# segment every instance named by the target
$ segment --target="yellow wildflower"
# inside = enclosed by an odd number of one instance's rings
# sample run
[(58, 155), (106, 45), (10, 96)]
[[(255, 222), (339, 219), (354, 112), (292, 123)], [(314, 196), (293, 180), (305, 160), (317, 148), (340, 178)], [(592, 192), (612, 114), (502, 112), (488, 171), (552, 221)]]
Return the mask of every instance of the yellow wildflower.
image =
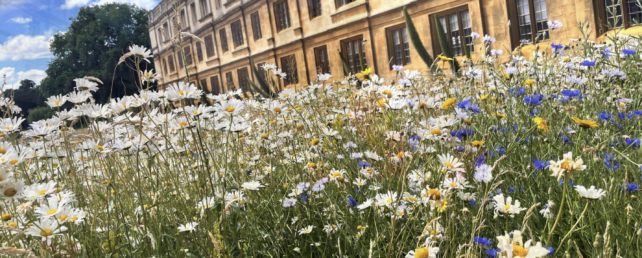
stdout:
[(598, 128), (599, 126), (597, 123), (597, 122), (590, 120), (583, 120), (576, 117), (571, 117), (580, 127), (585, 128)]

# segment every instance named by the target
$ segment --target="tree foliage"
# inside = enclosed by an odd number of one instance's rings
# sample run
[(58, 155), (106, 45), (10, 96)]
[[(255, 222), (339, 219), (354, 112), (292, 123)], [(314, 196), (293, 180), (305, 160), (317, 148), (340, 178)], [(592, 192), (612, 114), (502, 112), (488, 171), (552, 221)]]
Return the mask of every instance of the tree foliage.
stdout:
[(459, 64), (455, 58), (452, 48), (449, 43), (449, 39), (447, 35), (443, 26), (436, 16), (435, 17), (435, 21), (439, 43), (444, 56), (452, 59), (454, 59), (449, 61), (451, 67), (454, 75), (458, 72), (459, 68)]
[[(8, 98), (12, 98), (15, 104), (22, 109), (22, 113), (25, 118), (29, 115), (31, 109), (41, 106), (45, 105), (44, 100), (41, 94), (34, 81), (28, 79), (20, 80), (19, 87), (16, 89), (8, 89), (3, 92), (4, 96)], [(23, 124), (23, 128), (27, 127), (27, 123), (26, 120)]]
[(425, 48), (421, 40), (409, 14), (406, 8), (404, 6), (403, 12), (407, 29), (408, 34), (411, 41), (415, 49), (424, 62), (428, 66), (426, 67), (431, 67), (433, 63), (433, 59)]
[[(132, 94), (137, 91), (135, 72), (123, 64), (117, 67), (119, 59), (124, 53), (128, 52), (128, 47), (132, 45), (141, 45), (147, 48), (151, 48), (148, 28), (148, 12), (133, 5), (123, 4), (107, 4), (103, 5), (81, 7), (76, 18), (71, 18), (71, 25), (66, 33), (58, 33), (54, 36), (50, 49), (54, 56), (46, 71), (47, 77), (42, 81), (40, 89), (44, 97), (71, 92), (75, 86), (73, 79), (88, 76), (98, 77), (104, 83), (94, 95), (97, 102), (104, 103), (111, 97), (119, 97)], [(143, 62), (141, 69), (152, 69), (154, 64)]]

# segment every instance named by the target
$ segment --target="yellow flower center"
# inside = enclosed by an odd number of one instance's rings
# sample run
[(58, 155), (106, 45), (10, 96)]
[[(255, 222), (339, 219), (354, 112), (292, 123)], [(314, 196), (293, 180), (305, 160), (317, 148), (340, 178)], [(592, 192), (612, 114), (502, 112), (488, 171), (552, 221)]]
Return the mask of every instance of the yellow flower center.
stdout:
[(53, 230), (46, 228), (48, 229), (45, 229), (41, 230), (40, 235), (44, 237), (51, 236), (53, 234)]
[(506, 211), (510, 210), (511, 206), (510, 204), (506, 204), (505, 206), (504, 204), (504, 207)]
[(310, 142), (311, 147), (312, 146), (313, 146), (317, 145), (320, 141), (318, 138), (316, 138), (314, 139)]
[(97, 145), (95, 146), (98, 150), (103, 151), (104, 150), (102, 146), (101, 145)]
[(63, 215), (59, 217), (60, 222), (61, 221), (65, 221), (69, 216), (67, 215)]
[(339, 172), (335, 172), (331, 175), (335, 178), (341, 175), (341, 173)]
[(559, 166), (563, 169), (568, 171), (572, 171), (573, 169), (573, 162), (569, 160), (566, 160)]
[(12, 222), (8, 223), (8, 226), (12, 228), (17, 228), (17, 226), (18, 226), (16, 222)]
[(182, 90), (181, 90), (177, 92), (179, 93), (177, 94), (181, 95), (185, 95), (185, 92)]
[(79, 218), (76, 216), (75, 216), (71, 218), (70, 217), (69, 221), (74, 222)]
[(14, 165), (19, 161), (17, 160), (11, 160), (8, 162), (12, 165)]
[(7, 221), (12, 219), (12, 215), (7, 213), (8, 214), (2, 214), (1, 219), (2, 217), (2, 221)]
[(424, 247), (417, 249), (415, 252), (415, 258), (428, 258), (430, 254), (429, 251), (429, 249), (425, 247)]
[(439, 190), (435, 189), (431, 189), (427, 191), (428, 196), (429, 195), (431, 200), (437, 200), (441, 199), (441, 194)]
[(60, 100), (56, 100), (54, 103), (57, 105), (59, 105), (61, 101)]
[(392, 203), (393, 199), (391, 198), (390, 198), (386, 200), (387, 204), (388, 204)]
[(186, 122), (181, 122), (180, 121), (179, 126), (184, 127), (188, 125), (188, 123)]
[(444, 165), (451, 169), (455, 168), (454, 167), (454, 165), (453, 164), (449, 162), (445, 162), (444, 164), (446, 164)]
[(4, 191), (4, 195), (8, 197), (12, 197), (17, 194), (17, 190), (15, 188), (11, 187), (12, 188), (9, 188)]
[(441, 135), (442, 133), (440, 129), (433, 129), (429, 132), (433, 135)]
[(53, 208), (55, 209), (50, 209), (47, 213), (47, 215), (51, 215), (55, 214), (58, 210), (58, 209)]
[(450, 187), (454, 187), (453, 188), (457, 186), (457, 183), (453, 182), (451, 182), (450, 185)]
[(281, 108), (277, 107), (276, 107), (272, 110), (275, 112), (280, 113), (282, 111)]
[(38, 195), (41, 196), (45, 195), (47, 192), (46, 188), (45, 190), (42, 190), (38, 192)]
[(517, 256), (522, 257), (526, 257), (528, 254), (528, 250), (527, 250), (523, 247), (519, 245), (513, 245), (513, 256), (515, 257)]
[(6, 149), (4, 148), (0, 148), (0, 154), (5, 154), (6, 153)]
[(229, 108), (228, 106), (225, 110), (225, 111), (230, 113), (235, 111), (235, 107), (231, 106)]
[(386, 97), (390, 98), (392, 97), (392, 93), (390, 91), (386, 90), (382, 92), (382, 94), (388, 96)]

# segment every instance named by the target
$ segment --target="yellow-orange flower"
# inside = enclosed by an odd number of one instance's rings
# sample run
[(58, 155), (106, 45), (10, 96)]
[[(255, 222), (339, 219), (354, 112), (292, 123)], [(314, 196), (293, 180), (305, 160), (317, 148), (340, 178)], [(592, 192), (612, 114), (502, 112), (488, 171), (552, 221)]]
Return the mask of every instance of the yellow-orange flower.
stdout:
[(536, 81), (531, 79), (529, 79), (525, 81), (524, 84), (525, 85), (534, 86), (534, 85)]
[(579, 118), (575, 117), (571, 117), (571, 119), (575, 121), (580, 127), (585, 128), (598, 128), (599, 126), (597, 123), (597, 122), (590, 120), (583, 120)]
[(444, 109), (448, 109), (455, 106), (456, 98), (448, 98), (450, 99), (446, 99), (441, 105), (441, 108)]
[(535, 124), (536, 124), (538, 129), (543, 129), (541, 130), (547, 131), (549, 130), (547, 126), (546, 121), (538, 116), (536, 116), (533, 120)]
[(470, 143), (474, 146), (480, 146), (484, 144), (486, 142), (484, 141), (473, 141)]
[(454, 58), (450, 58), (442, 55), (438, 55), (438, 58), (443, 61), (452, 61), (453, 59)]
[(489, 94), (485, 94), (487, 95), (482, 95), (480, 98), (480, 100), (484, 100), (488, 98), (489, 96)]
[(499, 118), (503, 118), (507, 116), (506, 115), (498, 112), (496, 112), (496, 116)]
[(371, 73), (373, 69), (369, 67), (367, 68), (362, 71), (361, 72), (362, 75), (367, 76)]

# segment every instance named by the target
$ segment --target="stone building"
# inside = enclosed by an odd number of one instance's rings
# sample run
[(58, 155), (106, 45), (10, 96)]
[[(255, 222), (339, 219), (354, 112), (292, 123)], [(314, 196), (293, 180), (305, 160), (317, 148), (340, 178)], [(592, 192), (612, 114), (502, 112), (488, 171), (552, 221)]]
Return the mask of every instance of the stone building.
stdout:
[[(593, 39), (604, 32), (606, 22), (615, 20), (607, 8), (614, 8), (618, 14), (618, 25), (628, 27), (642, 18), (642, 9), (635, 4), (634, 0), (382, 0), (163, 0), (149, 15), (149, 30), (155, 65), (162, 75), (159, 85), (165, 86), (186, 78), (181, 51), (171, 43), (171, 38), (179, 30), (199, 37), (202, 41), (186, 35), (183, 47), (191, 82), (207, 86), (215, 94), (239, 87), (246, 90), (254, 76), (249, 67), (251, 56), (256, 64), (275, 63), (289, 75), (282, 83), (286, 85), (305, 85), (315, 80), (318, 73), (332, 73), (335, 79), (345, 76), (339, 50), (354, 73), (362, 70), (360, 59), (377, 74), (385, 78), (395, 76), (390, 67), (394, 64), (422, 71), (429, 70), (414, 49), (406, 32), (402, 9), (406, 7), (426, 48), (433, 57), (441, 53), (436, 34), (435, 17), (441, 22), (450, 38), (450, 43), (456, 55), (464, 55), (464, 47), (470, 48), (472, 59), (476, 58), (483, 44), (481, 39), (472, 40), (471, 32), (496, 38), (493, 48), (507, 50), (513, 49), (521, 43), (527, 44), (540, 35), (542, 44), (567, 43), (569, 39), (580, 37), (580, 32), (575, 26), (577, 22), (590, 21)], [(547, 25), (547, 20), (559, 20), (565, 25), (551, 32)], [(262, 76), (273, 76), (262, 72)], [(524, 51), (533, 51), (527, 47)]]

